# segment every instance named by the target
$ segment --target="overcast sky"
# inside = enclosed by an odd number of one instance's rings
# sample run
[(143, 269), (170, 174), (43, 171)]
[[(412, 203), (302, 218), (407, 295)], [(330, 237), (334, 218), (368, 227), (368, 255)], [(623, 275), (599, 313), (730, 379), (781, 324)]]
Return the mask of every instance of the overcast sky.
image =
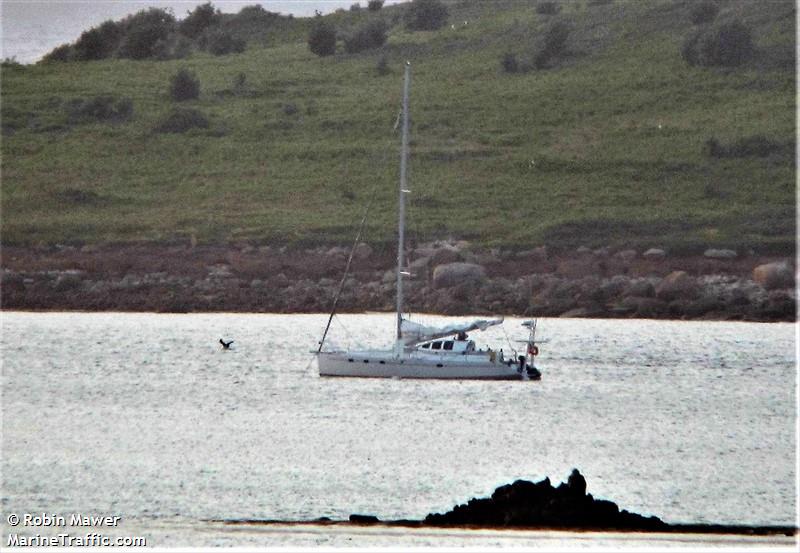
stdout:
[[(185, 17), (186, 13), (207, 0), (160, 1), (151, 0), (0, 0), (0, 20), (2, 24), (1, 59), (15, 57), (17, 61), (24, 63), (34, 62), (58, 45), (74, 41), (83, 31), (108, 19), (118, 19), (147, 7), (171, 8), (178, 19)], [(245, 6), (260, 4), (269, 11), (300, 16), (311, 16), (317, 10), (327, 14), (339, 8), (348, 8), (357, 2), (366, 7), (367, 0), (212, 0), (213, 4), (223, 12), (235, 13)], [(396, 3), (402, 0), (387, 0), (386, 4)]]

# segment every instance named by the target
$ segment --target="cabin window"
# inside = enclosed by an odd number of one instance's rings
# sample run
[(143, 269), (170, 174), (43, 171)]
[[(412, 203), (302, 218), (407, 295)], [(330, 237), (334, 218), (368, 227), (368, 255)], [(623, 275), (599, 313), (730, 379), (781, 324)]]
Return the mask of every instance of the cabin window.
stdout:
[(421, 347), (425, 349), (430, 349), (430, 343), (425, 343), (427, 344), (423, 344)]
[(438, 341), (437, 342), (433, 342), (431, 346), (431, 349), (438, 350), (440, 350), (442, 346), (442, 342)]
[(454, 345), (454, 342), (452, 341), (445, 341), (444, 344), (444, 350), (452, 350)]

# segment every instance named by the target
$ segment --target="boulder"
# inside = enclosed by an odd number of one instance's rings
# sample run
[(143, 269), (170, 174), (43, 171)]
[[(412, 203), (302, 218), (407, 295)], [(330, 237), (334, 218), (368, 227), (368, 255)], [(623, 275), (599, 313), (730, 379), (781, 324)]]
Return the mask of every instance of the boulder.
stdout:
[(635, 314), (640, 317), (645, 318), (651, 318), (660, 316), (668, 311), (668, 303), (662, 300), (654, 298), (628, 296), (623, 299), (612, 311), (619, 313)]
[(357, 524), (374, 524), (380, 522), (377, 516), (372, 515), (354, 514), (349, 515), (349, 522)]
[(662, 259), (666, 257), (666, 253), (665, 250), (658, 248), (650, 248), (641, 255), (647, 259)]
[(630, 249), (626, 249), (628, 250), (623, 250), (618, 252), (614, 254), (614, 257), (621, 259), (625, 261), (631, 261), (636, 258), (638, 254), (636, 250)]
[(704, 253), (704, 257), (712, 259), (735, 259), (738, 255), (736, 251), (729, 249), (707, 249)]
[(279, 273), (271, 278), (269, 282), (271, 287), (278, 288), (283, 288), (287, 287), (290, 283), (288, 277), (283, 273)]
[(515, 256), (518, 259), (530, 259), (539, 262), (546, 261), (548, 258), (547, 246), (541, 246), (530, 250), (526, 250), (518, 252)]
[(759, 265), (753, 269), (753, 280), (767, 290), (771, 290), (785, 288), (793, 288), (795, 284), (794, 272), (790, 266), (786, 261), (782, 261)]
[(600, 271), (597, 262), (589, 255), (585, 255), (578, 258), (561, 261), (556, 268), (556, 273), (560, 276), (572, 279), (580, 279), (590, 275), (595, 275)]
[(580, 473), (577, 469), (573, 469), (573, 470), (569, 477), (568, 476), (567, 486), (570, 491), (571, 495), (584, 496), (586, 493), (587, 484), (584, 477)]
[(663, 279), (656, 289), (656, 297), (667, 302), (677, 299), (692, 299), (697, 297), (699, 290), (695, 279), (687, 274), (685, 271), (674, 271)]
[(431, 259), (428, 257), (421, 257), (416, 259), (409, 264), (409, 268), (412, 273), (425, 272), (428, 268), (431, 263)]
[(630, 296), (646, 298), (651, 298), (655, 296), (655, 288), (649, 280), (643, 279), (632, 281), (625, 291), (625, 296)]
[(441, 265), (458, 262), (463, 260), (460, 252), (454, 247), (450, 246), (448, 247), (444, 247), (434, 250), (430, 256), (432, 265)]
[(433, 284), (434, 288), (446, 288), (458, 285), (467, 282), (475, 282), (479, 283), (484, 281), (486, 277), (485, 269), (479, 265), (468, 263), (455, 262), (436, 266), (433, 272)]
[(621, 295), (629, 286), (629, 278), (623, 275), (616, 275), (610, 279), (604, 280), (599, 287), (595, 296), (596, 301), (606, 302)]
[(366, 259), (370, 257), (373, 253), (373, 249), (368, 243), (360, 242), (356, 247), (353, 253), (354, 259)]

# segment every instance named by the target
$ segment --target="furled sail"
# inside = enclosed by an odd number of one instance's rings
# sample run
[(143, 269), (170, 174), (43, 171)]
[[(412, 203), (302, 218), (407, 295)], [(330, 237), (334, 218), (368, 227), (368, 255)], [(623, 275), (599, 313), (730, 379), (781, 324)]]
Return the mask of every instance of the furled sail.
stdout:
[(483, 331), (492, 326), (499, 324), (503, 322), (503, 318), (498, 319), (484, 320), (477, 320), (460, 324), (455, 324), (442, 327), (429, 327), (418, 323), (403, 319), (401, 323), (402, 341), (407, 346), (412, 346), (423, 342), (474, 330), (479, 330)]

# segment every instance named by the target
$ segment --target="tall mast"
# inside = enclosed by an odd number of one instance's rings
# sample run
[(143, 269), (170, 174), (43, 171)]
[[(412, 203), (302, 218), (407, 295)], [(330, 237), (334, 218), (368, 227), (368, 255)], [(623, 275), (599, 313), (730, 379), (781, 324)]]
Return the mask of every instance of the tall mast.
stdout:
[(406, 183), (408, 148), (409, 114), (410, 63), (406, 61), (403, 96), (403, 114), (401, 155), (398, 211), (399, 215), (398, 234), (397, 272), (396, 279), (397, 343), (398, 353), (400, 353), (400, 342), (402, 338), (401, 324), (402, 320), (403, 295), (402, 280), (403, 276), (402, 271), (404, 259), (405, 195), (409, 192)]

